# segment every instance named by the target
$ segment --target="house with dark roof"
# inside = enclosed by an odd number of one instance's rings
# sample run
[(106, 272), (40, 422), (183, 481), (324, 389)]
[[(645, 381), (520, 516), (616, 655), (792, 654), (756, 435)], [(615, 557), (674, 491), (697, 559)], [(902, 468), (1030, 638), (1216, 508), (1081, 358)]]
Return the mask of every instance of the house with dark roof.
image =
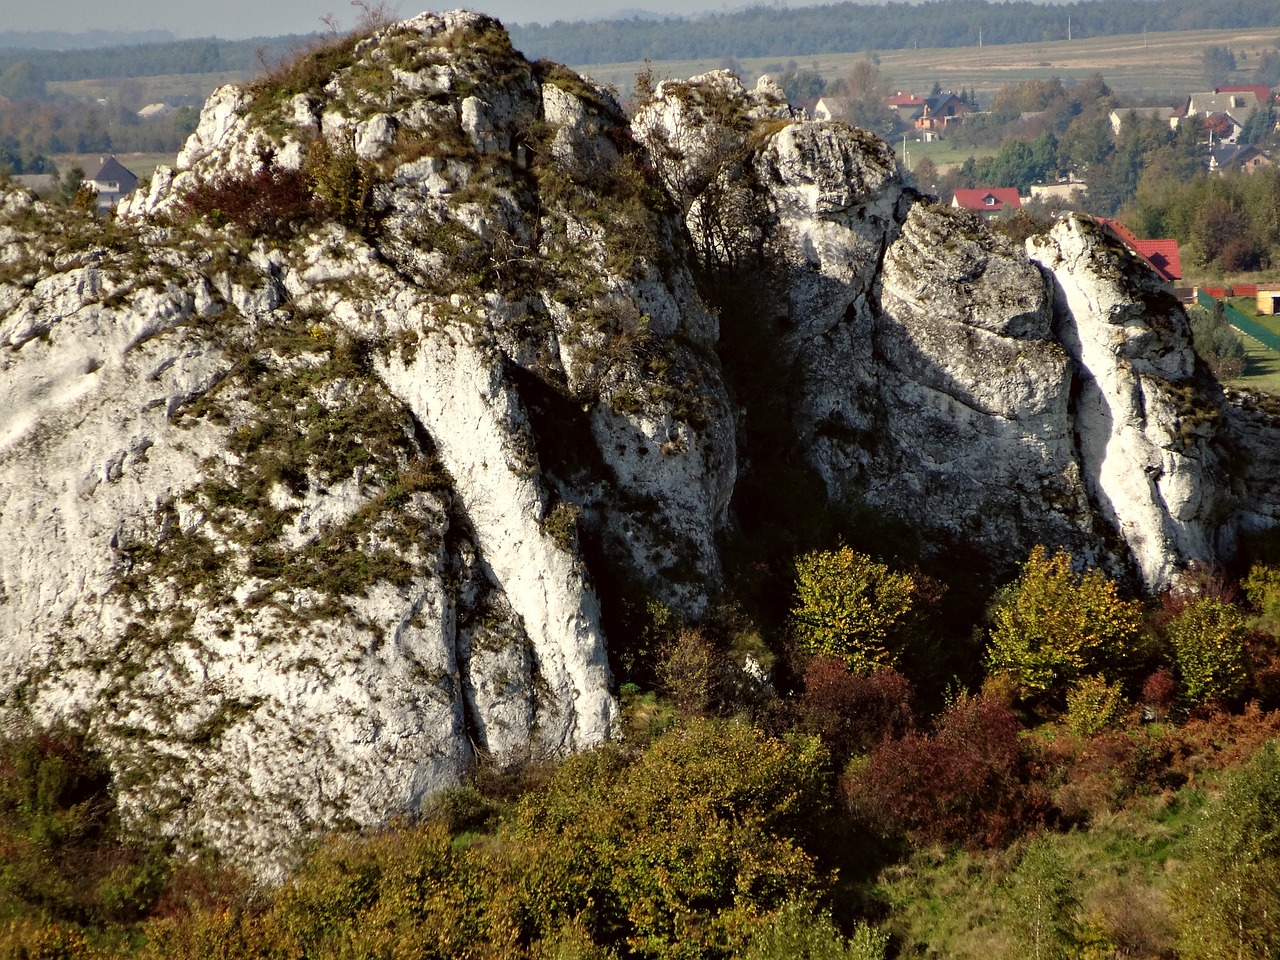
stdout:
[(1021, 209), (1021, 200), (1016, 188), (998, 188), (957, 189), (953, 191), (952, 207), (966, 209), (979, 214), (985, 218), (992, 218), (1006, 211)]
[(971, 112), (969, 105), (955, 93), (947, 92), (926, 99), (914, 121), (915, 128), (925, 134), (926, 141), (945, 131), (950, 125), (963, 122), (964, 118)]
[(101, 167), (93, 177), (86, 181), (86, 186), (98, 194), (97, 205), (100, 210), (110, 209), (123, 197), (131, 192), (137, 187), (138, 177), (122, 165), (114, 156), (102, 158)]
[(1160, 278), (1167, 289), (1172, 290), (1174, 284), (1182, 279), (1179, 248), (1176, 240), (1171, 238), (1144, 240), (1140, 239), (1123, 224), (1116, 220), (1104, 218), (1096, 218), (1096, 222), (1111, 236), (1120, 242), (1138, 257), (1147, 263)]
[(1212, 151), (1209, 166), (1210, 170), (1223, 174), (1235, 170), (1250, 174), (1275, 165), (1272, 157), (1255, 145), (1223, 144)]

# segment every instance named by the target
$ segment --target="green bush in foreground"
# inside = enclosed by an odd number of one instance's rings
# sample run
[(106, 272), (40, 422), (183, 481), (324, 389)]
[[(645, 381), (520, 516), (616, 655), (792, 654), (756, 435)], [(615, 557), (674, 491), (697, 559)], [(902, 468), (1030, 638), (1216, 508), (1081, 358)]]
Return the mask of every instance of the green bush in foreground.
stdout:
[(809, 907), (793, 903), (783, 907), (769, 924), (757, 933), (742, 956), (742, 960), (883, 960), (888, 944), (889, 936), (863, 924), (858, 925), (850, 938), (844, 938), (827, 915), (815, 916)]
[(1248, 765), (1231, 776), (1220, 799), (1208, 807), (1194, 835), (1191, 854), (1174, 905), (1181, 915), (1180, 934), (1181, 956), (1186, 960), (1218, 960), (1225, 957), (1255, 960), (1280, 954), (1280, 741), (1270, 741)]

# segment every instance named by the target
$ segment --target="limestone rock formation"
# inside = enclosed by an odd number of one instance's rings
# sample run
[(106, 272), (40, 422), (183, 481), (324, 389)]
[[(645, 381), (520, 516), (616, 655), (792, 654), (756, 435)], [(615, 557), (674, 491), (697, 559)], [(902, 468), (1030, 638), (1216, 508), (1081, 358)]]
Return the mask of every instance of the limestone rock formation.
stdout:
[[(113, 762), (129, 810), (179, 837), (202, 838), (268, 870), (298, 841), (335, 824), (376, 824), (458, 779), (482, 755), (502, 761), (587, 747), (617, 732), (606, 633), (610, 613), (660, 600), (687, 621), (702, 617), (723, 588), (721, 536), (752, 507), (734, 500), (735, 485), (768, 462), (797, 460), (818, 480), (827, 510), (890, 514), (932, 539), (967, 542), (1007, 567), (1038, 542), (1066, 546), (1153, 589), (1223, 546), (1222, 532), (1273, 526), (1280, 513), (1262, 409), (1229, 404), (1193, 360), (1183, 313), (1086, 221), (1067, 221), (1021, 248), (903, 188), (887, 145), (847, 126), (796, 118), (767, 79), (749, 93), (728, 73), (662, 84), (629, 122), (609, 93), (553, 63), (528, 64), (489, 17), (430, 13), (312, 53), (261, 82), (216, 92), (173, 169), (162, 169), (105, 224), (84, 211), (50, 209), (15, 189), (3, 193), (0, 226), (0, 693), (6, 713), (85, 726)], [(1230, 451), (1257, 447), (1249, 466), (1231, 470)], [(764, 491), (784, 507), (789, 489)]]
[(679, 222), (653, 209), (621, 112), (609, 96), (562, 69), (535, 67), (516, 56), (495, 20), (463, 13), (420, 16), (358, 43), (299, 61), (286, 75), (213, 95), (175, 170), (164, 170), (107, 225), (45, 209), (22, 194), (6, 195), (0, 301), (2, 551), (0, 685), (9, 707), (88, 726), (112, 758), (132, 809), (265, 864), (312, 831), (344, 822), (376, 823), (459, 778), (480, 753), (502, 760), (585, 747), (613, 735), (616, 713), (594, 580), (629, 581), (691, 618), (702, 611), (719, 575), (715, 533), (725, 521), (734, 473), (732, 422), (712, 349), (717, 329), (678, 253)]
[[(786, 448), (819, 476), (832, 509), (858, 507), (897, 517), (929, 538), (972, 545), (1007, 568), (1038, 542), (1065, 547), (1150, 590), (1163, 588), (1190, 563), (1217, 559), (1216, 533), (1235, 508), (1221, 449), (1222, 392), (1195, 366), (1185, 314), (1145, 270), (1083, 219), (1069, 220), (1017, 250), (967, 213), (942, 208), (902, 188), (887, 144), (840, 123), (780, 117), (766, 84), (747, 92), (729, 75), (718, 73), (659, 87), (632, 124), (638, 135), (667, 164), (674, 194), (691, 182), (701, 191), (684, 203), (692, 236), (709, 236), (708, 222), (731, 222), (745, 204), (732, 198), (750, 194), (757, 232), (728, 231), (735, 242), (699, 245), (703, 269), (746, 285), (744, 317), (722, 319), (722, 327), (760, 326), (777, 351), (773, 388), (786, 396)], [(681, 145), (718, 143), (718, 175), (697, 178), (707, 154)], [(756, 118), (735, 128), (725, 117)], [(740, 452), (748, 466), (755, 450)]]

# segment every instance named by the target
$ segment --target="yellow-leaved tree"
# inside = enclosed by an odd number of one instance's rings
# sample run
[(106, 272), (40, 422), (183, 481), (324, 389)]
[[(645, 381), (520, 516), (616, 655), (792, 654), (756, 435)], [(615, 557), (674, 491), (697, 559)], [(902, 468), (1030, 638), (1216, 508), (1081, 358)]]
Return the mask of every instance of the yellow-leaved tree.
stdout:
[(891, 571), (887, 565), (874, 562), (869, 556), (845, 547), (835, 551), (813, 551), (796, 560), (796, 603), (792, 610), (794, 633), (806, 651), (843, 659), (854, 673), (869, 674), (894, 665), (909, 638), (908, 619), (911, 612), (915, 583), (909, 575)]
[(1074, 572), (1069, 554), (1061, 550), (1050, 556), (1043, 546), (1034, 547), (1017, 581), (998, 594), (990, 611), (991, 626), (988, 656), (990, 671), (1010, 676), (1024, 699), (1061, 699), (1069, 688), (1086, 676), (1100, 676), (1115, 681), (1135, 653), (1141, 619), (1140, 604), (1122, 598), (1115, 583), (1097, 569)]

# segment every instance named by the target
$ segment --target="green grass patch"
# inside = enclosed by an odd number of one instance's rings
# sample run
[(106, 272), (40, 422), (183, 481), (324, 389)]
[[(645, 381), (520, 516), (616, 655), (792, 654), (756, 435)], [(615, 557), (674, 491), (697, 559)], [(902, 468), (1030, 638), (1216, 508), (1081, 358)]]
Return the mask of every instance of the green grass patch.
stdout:
[(1280, 394), (1280, 354), (1264, 346), (1256, 340), (1237, 331), (1238, 335), (1244, 344), (1246, 353), (1245, 367), (1240, 377), (1230, 382), (1232, 385), (1252, 388), (1271, 393)]
[(1055, 863), (1071, 936), (1079, 946), (1094, 945), (1110, 950), (1149, 950), (1118, 955), (1159, 956), (1172, 945), (1174, 928), (1170, 907), (1170, 886), (1205, 798), (1200, 790), (1185, 788), (1179, 792), (1145, 797), (1112, 816), (1101, 818), (1090, 827), (1023, 840), (1004, 850), (980, 852), (924, 850), (882, 872), (876, 894), (891, 912), (887, 927), (901, 946), (900, 957), (949, 957), (958, 960), (1012, 960), (1029, 955), (1017, 932), (1030, 918), (1021, 915), (1030, 908), (1020, 895), (1026, 889), (1030, 850), (1037, 848)]
[(929, 142), (907, 140), (904, 145), (903, 139), (899, 138), (892, 144), (897, 155), (909, 169), (913, 168), (923, 159), (927, 157), (933, 161), (941, 172), (959, 165), (969, 158), (982, 159), (996, 155), (997, 148), (993, 146), (979, 146), (959, 145), (949, 140), (940, 140)]

